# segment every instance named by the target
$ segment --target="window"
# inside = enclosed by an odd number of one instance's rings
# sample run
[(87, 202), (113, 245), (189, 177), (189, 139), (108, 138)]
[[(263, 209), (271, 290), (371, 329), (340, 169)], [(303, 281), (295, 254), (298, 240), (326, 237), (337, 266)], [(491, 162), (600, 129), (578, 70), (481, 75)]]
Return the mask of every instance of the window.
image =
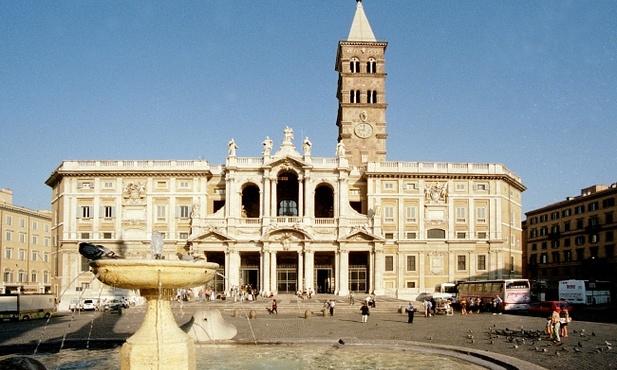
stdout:
[(32, 235), (32, 243), (33, 245), (37, 245), (38, 243), (38, 235)]
[(114, 207), (112, 206), (106, 205), (108, 206), (103, 206), (103, 217), (106, 218), (113, 218), (114, 216)]
[(104, 181), (103, 184), (103, 188), (106, 189), (113, 189), (114, 187), (114, 182), (112, 181)]
[(556, 239), (558, 240), (552, 240), (551, 243), (551, 247), (555, 249), (555, 248), (559, 248), (560, 246), (560, 240)]
[(487, 185), (485, 184), (477, 184), (473, 187), (475, 187), (475, 190), (482, 191), (486, 191), (487, 189)]
[(599, 222), (598, 217), (594, 217), (596, 216), (589, 218), (588, 223), (588, 224), (590, 227), (594, 227), (599, 225)]
[(564, 251), (564, 261), (567, 262), (571, 262), (572, 260), (572, 251), (568, 250), (566, 251)]
[(478, 255), (477, 258), (477, 269), (480, 270), (486, 270), (486, 255)]
[(416, 183), (405, 183), (405, 190), (413, 190), (417, 189), (417, 187)]
[(605, 240), (606, 242), (610, 242), (614, 241), (614, 236), (613, 231), (606, 231), (605, 236)]
[(582, 205), (578, 205), (580, 206), (575, 207), (575, 214), (580, 214), (584, 213), (584, 206)]
[(407, 232), (406, 234), (406, 238), (409, 239), (416, 239), (417, 237), (417, 233), (415, 232)]
[(7, 215), (6, 218), (6, 225), (9, 226), (12, 224), (12, 217), (9, 215)]
[(5, 251), (4, 255), (6, 259), (12, 259), (13, 257), (13, 249), (11, 248), (6, 248)]
[(571, 245), (571, 239), (569, 238), (565, 238), (563, 239), (564, 241), (564, 247), (570, 247)]
[(281, 216), (298, 216), (298, 214), (297, 203), (293, 200), (282, 200), (279, 204), (279, 210), (278, 215)]
[(445, 230), (441, 229), (429, 229), (427, 232), (427, 238), (430, 239), (445, 239)]
[(383, 181), (383, 186), (384, 190), (388, 190), (391, 191), (395, 190), (395, 182), (391, 181), (385, 181), (384, 183)]
[(543, 250), (547, 249), (547, 242), (542, 242), (541, 245), (541, 249)]
[(406, 259), (406, 271), (411, 272), (417, 271), (416, 270), (416, 256), (414, 255), (408, 255)]
[(33, 261), (37, 261), (38, 259), (38, 251), (31, 251), (31, 260)]
[(112, 239), (112, 233), (110, 232), (104, 232), (103, 235), (103, 239)]
[(485, 232), (478, 232), (477, 235), (478, 235), (478, 239), (487, 239), (487, 233)]
[(189, 233), (185, 232), (180, 232), (179, 234), (179, 238), (183, 240), (184, 239), (188, 239), (189, 235)]
[(533, 243), (531, 247), (532, 252), (533, 251), (536, 251), (537, 249), (537, 244), (535, 243)]
[(33, 230), (37, 230), (38, 228), (38, 223), (36, 221), (32, 221), (32, 228)]
[(416, 282), (414, 281), (409, 281), (407, 282), (406, 283), (406, 287), (409, 288), (416, 288)]
[(416, 223), (417, 221), (416, 215), (417, 213), (417, 208), (414, 206), (407, 206), (406, 209), (406, 222), (411, 223)]
[(456, 238), (459, 239), (465, 239), (466, 237), (466, 232), (457, 232), (456, 234)]
[(615, 198), (607, 198), (602, 201), (602, 205), (604, 209), (605, 208), (614, 207), (615, 205)]
[(38, 272), (36, 270), (32, 270), (31, 273), (31, 282), (34, 283), (38, 282)]
[(48, 271), (44, 271), (43, 274), (43, 283), (45, 284), (49, 284), (50, 282), (49, 276), (49, 272)]
[(456, 222), (466, 222), (466, 207), (456, 207)]
[(599, 204), (596, 200), (596, 202), (591, 202), (593, 203), (588, 204), (588, 211), (594, 211), (599, 209)]
[(457, 258), (457, 269), (458, 271), (462, 271), (466, 270), (466, 256), (464, 255), (458, 255)]
[(564, 225), (564, 231), (566, 231), (566, 232), (571, 230), (571, 224), (568, 220), (568, 222), (565, 222)]
[(476, 210), (476, 222), (479, 223), (486, 223), (487, 215), (487, 211), (486, 207), (477, 207)]
[(80, 233), (80, 237), (83, 241), (84, 240), (90, 239), (90, 233), (84, 232), (85, 233)]
[(25, 249), (19, 249), (18, 259), (22, 261), (24, 261), (26, 260), (26, 256), (27, 252)]
[(353, 73), (360, 73), (360, 63), (359, 59), (354, 57), (350, 61), (350, 72)]
[(593, 234), (589, 235), (589, 242), (592, 243), (597, 243), (599, 240), (599, 235), (597, 234)]
[(24, 233), (19, 233), (19, 242), (22, 243), (26, 243), (26, 234)]
[(552, 262), (555, 263), (559, 263), (560, 261), (560, 253), (558, 252), (552, 252)]
[(375, 90), (367, 90), (366, 94), (367, 98), (367, 103), (372, 104), (376, 104), (377, 102), (377, 91)]
[(27, 275), (26, 271), (22, 270), (19, 270), (18, 273), (18, 282), (21, 283), (26, 283), (27, 281)]
[(575, 245), (584, 245), (585, 243), (585, 237), (583, 236), (577, 236), (575, 239)]
[(534, 254), (530, 256), (529, 264), (532, 265), (536, 265), (537, 263), (537, 256), (538, 255)]
[(13, 281), (13, 274), (11, 270), (7, 269), (5, 269), (4, 272), (4, 282), (8, 283), (12, 283)]
[(571, 215), (571, 209), (564, 209), (562, 212), (562, 217), (567, 217)]
[(394, 271), (394, 257), (392, 256), (385, 256), (385, 271), (391, 272)]
[(385, 239), (388, 240), (393, 240), (394, 238), (394, 233), (385, 233)]
[(370, 58), (367, 63), (366, 66), (367, 67), (366, 69), (367, 73), (371, 73), (372, 74), (376, 73), (376, 62), (374, 58)]
[(26, 227), (25, 226), (25, 219), (21, 218), (19, 221), (19, 226), (22, 228)]
[(12, 241), (12, 233), (11, 231), (7, 231), (5, 234), (5, 240), (8, 241)]
[(578, 229), (582, 229), (583, 227), (583, 219), (577, 219), (576, 222), (576, 228)]
[(179, 206), (179, 217), (182, 218), (189, 218), (190, 216), (190, 206), (186, 205), (183, 205)]
[(611, 212), (605, 214), (605, 223), (608, 224), (612, 224), (614, 221), (613, 213)]
[(92, 213), (91, 206), (81, 206), (81, 210), (80, 215), (81, 213), (81, 218), (88, 219), (92, 217)]
[(166, 206), (164, 205), (157, 205), (156, 208), (156, 217), (157, 221), (165, 221), (166, 219)]
[(393, 223), (394, 221), (394, 207), (390, 206), (386, 206), (388, 207), (384, 207), (384, 222), (389, 223)]
[(50, 254), (49, 252), (45, 252), (43, 256), (45, 262), (49, 262), (50, 260)]
[(559, 213), (557, 210), (556, 212), (552, 212), (551, 215), (551, 220), (559, 219)]
[(360, 103), (360, 90), (351, 90), (350, 93), (350, 103)]
[(465, 191), (466, 189), (466, 184), (464, 183), (456, 183), (455, 186), (455, 190), (458, 191)]
[(540, 218), (540, 222), (546, 222), (548, 220), (548, 216), (545, 214), (546, 215), (541, 215)]
[(552, 234), (556, 234), (560, 232), (559, 227), (559, 225), (552, 225), (551, 228), (551, 232)]
[(540, 256), (540, 262), (541, 264), (545, 264), (548, 263), (548, 254), (546, 253), (542, 253)]
[(534, 238), (537, 237), (538, 234), (537, 229), (532, 229), (530, 232), (530, 238)]
[(538, 220), (537, 217), (532, 217), (530, 220), (530, 224), (537, 224)]
[(182, 189), (188, 189), (190, 188), (190, 184), (189, 181), (185, 180), (183, 180), (179, 182), (179, 188)]

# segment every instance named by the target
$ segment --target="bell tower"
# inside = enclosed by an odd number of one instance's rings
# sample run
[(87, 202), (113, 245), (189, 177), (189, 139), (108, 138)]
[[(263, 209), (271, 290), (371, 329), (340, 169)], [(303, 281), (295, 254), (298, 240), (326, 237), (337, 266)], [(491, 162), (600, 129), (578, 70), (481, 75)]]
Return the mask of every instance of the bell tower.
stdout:
[(386, 78), (385, 67), (385, 53), (388, 42), (378, 42), (375, 37), (365, 14), (361, 0), (357, 0), (357, 7), (347, 40), (339, 42), (335, 68), (339, 75), (338, 82), (337, 98), (339, 102), (337, 121), (338, 131), (338, 141), (344, 144), (349, 162), (352, 166), (364, 166), (368, 162), (381, 162), (386, 160), (386, 105), (385, 82)]

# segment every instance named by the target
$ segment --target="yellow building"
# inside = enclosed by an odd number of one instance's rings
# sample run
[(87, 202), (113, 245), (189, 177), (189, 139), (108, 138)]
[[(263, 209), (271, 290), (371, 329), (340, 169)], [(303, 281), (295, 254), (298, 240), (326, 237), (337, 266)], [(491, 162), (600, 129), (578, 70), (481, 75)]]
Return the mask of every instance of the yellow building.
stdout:
[(213, 284), (217, 291), (229, 290), (235, 286), (249, 284), (263, 292), (292, 293), (309, 290), (346, 295), (351, 291), (412, 299), (439, 283), (473, 279), (521, 277), (521, 194), (525, 189), (519, 177), (500, 164), (413, 162), (386, 162), (386, 125), (385, 54), (387, 43), (376, 41), (362, 5), (359, 1), (348, 38), (338, 44), (336, 68), (339, 75), (337, 93), (339, 107), (336, 121), (338, 140), (335, 157), (325, 158), (312, 157), (310, 138), (300, 138), (296, 148), (293, 128), (285, 127), (277, 149), (266, 132), (260, 157), (239, 157), (233, 139), (228, 144), (228, 155), (224, 165), (215, 165), (203, 160), (64, 161), (46, 182), (52, 189), (52, 204), (62, 286), (90, 284), (93, 276), (85, 274), (73, 282), (88, 267), (77, 251), (78, 242), (87, 240), (106, 245), (127, 258), (149, 258), (152, 234), (157, 231), (165, 236), (165, 258), (176, 258), (176, 252), (185, 248), (221, 265), (221, 276)]
[(526, 231), (525, 249), (526, 255), (526, 276), (533, 280), (546, 283), (547, 299), (551, 298), (556, 299), (558, 280), (576, 279), (617, 281), (616, 267), (617, 259), (615, 252), (615, 236), (617, 225), (615, 218), (617, 193), (617, 183), (610, 186), (596, 185), (582, 189), (579, 196), (569, 197), (565, 200), (526, 213), (525, 227)]
[(50, 238), (51, 232), (51, 215), (49, 211), (39, 211), (17, 206), (12, 204), (12, 193), (11, 189), (1, 188), (0, 193), (0, 227), (1, 231), (0, 244), (0, 270), (3, 274), (0, 278), (0, 294), (33, 293), (52, 293), (51, 242)]

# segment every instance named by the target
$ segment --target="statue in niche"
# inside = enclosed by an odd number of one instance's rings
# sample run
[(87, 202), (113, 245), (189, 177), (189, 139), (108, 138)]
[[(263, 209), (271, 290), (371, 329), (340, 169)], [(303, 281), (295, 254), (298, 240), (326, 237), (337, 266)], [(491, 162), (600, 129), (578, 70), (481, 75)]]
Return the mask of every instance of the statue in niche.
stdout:
[(271, 152), (273, 145), (273, 141), (267, 136), (265, 140), (264, 140), (262, 144), (264, 148), (262, 153), (264, 156), (268, 156), (272, 153)]
[(199, 203), (196, 202), (195, 204), (194, 202), (192, 206), (191, 219), (198, 218), (200, 217), (200, 207)]
[(342, 158), (344, 158), (346, 155), (346, 149), (344, 144), (342, 143), (344, 142), (339, 142), (336, 147), (336, 153), (337, 157)]
[(436, 182), (431, 185), (426, 185), (425, 190), (425, 199), (433, 203), (442, 202), (446, 201), (447, 193), (447, 182), (441, 185)]
[(283, 144), (291, 144), (293, 139), (294, 139), (293, 135), (293, 131), (290, 127), (286, 126), (284, 130), (284, 137)]
[(123, 196), (125, 199), (129, 199), (134, 203), (139, 199), (145, 197), (146, 193), (145, 188), (145, 184), (137, 182), (131, 181), (126, 183), (123, 190)]
[(228, 152), (229, 156), (234, 157), (236, 156), (236, 151), (238, 148), (238, 146), (236, 144), (234, 139), (232, 138), (228, 143)]
[(312, 144), (307, 136), (304, 140), (303, 147), (304, 155), (306, 156), (310, 156), (311, 154), (311, 150)]

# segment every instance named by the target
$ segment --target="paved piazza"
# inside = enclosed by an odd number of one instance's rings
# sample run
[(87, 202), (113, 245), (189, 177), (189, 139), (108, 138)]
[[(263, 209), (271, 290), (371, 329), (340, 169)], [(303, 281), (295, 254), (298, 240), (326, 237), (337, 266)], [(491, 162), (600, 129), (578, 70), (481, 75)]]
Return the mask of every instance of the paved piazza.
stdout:
[[(579, 321), (574, 311), (574, 320), (570, 325), (570, 335), (557, 345), (547, 340), (546, 335), (541, 335), (541, 341), (533, 339), (538, 330), (543, 331), (547, 320), (543, 318), (514, 314), (494, 315), (486, 313), (463, 316), (457, 311), (454, 316), (439, 315), (428, 319), (417, 313), (413, 324), (407, 324), (407, 316), (398, 311), (406, 302), (393, 299), (378, 300), (376, 308), (371, 309), (368, 323), (361, 323), (360, 304), (350, 305), (346, 299), (333, 296), (317, 296), (310, 300), (302, 300), (292, 296), (278, 297), (278, 315), (269, 315), (267, 309), (271, 300), (262, 299), (255, 301), (238, 302), (226, 301), (173, 303), (174, 311), (179, 325), (189, 321), (196, 309), (215, 308), (221, 310), (224, 319), (238, 329), (238, 333), (232, 342), (247, 344), (279, 343), (312, 344), (317, 343), (335, 346), (357, 346), (374, 345), (401, 348), (417, 346), (446, 347), (462, 353), (486, 355), (506, 363), (513, 368), (529, 369), (533, 368), (564, 369), (617, 369), (617, 349), (612, 349), (612, 344), (617, 342), (617, 326), (612, 324)], [(1, 324), (2, 330), (0, 355), (14, 353), (22, 344), (29, 350), (40, 342), (40, 350), (59, 349), (64, 339), (64, 347), (93, 348), (113, 342), (120, 343), (135, 332), (143, 320), (144, 308), (137, 307), (124, 310), (121, 314), (106, 312), (84, 312), (73, 315), (68, 313), (53, 317), (46, 326), (46, 320)], [(322, 315), (321, 309), (325, 299), (335, 299), (337, 303), (334, 316)], [(252, 310), (256, 312), (256, 319), (247, 319)], [(303, 318), (307, 310), (313, 313), (309, 319)]]

